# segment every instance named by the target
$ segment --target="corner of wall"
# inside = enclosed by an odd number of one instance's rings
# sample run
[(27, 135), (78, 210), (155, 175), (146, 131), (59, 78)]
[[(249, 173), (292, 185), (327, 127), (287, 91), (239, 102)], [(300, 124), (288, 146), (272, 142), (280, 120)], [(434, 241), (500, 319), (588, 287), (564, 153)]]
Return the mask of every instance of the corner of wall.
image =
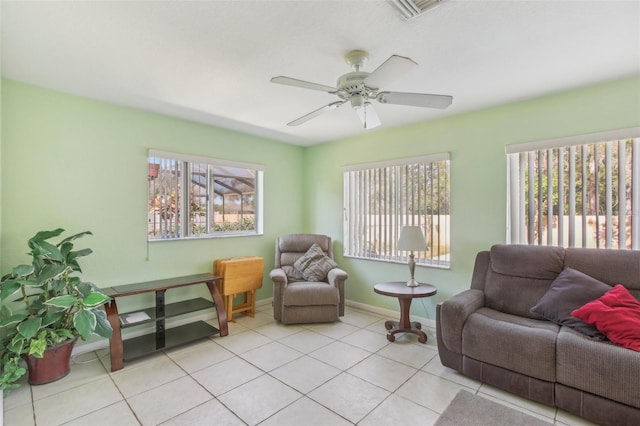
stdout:
[[(2, 228), (2, 187), (3, 189), (2, 182), (2, 133), (3, 135), (2, 128), (2, 101), (3, 89), (2, 85), (4, 80), (0, 77), (0, 260), (2, 257), (2, 235), (3, 237)], [(0, 65), (0, 76), (1, 74), (1, 63)]]
[[(2, 77), (1, 79), (2, 71), (2, 65), (0, 59), (0, 260), (2, 257), (2, 193), (2, 92)], [(0, 416), (0, 426), (3, 426), (4, 413), (3, 398), (0, 397), (0, 413), (3, 413)], [(0, 23), (2, 20), (2, 12), (1, 14), (2, 7), (0, 3)], [(2, 56), (0, 53), (0, 58)]]

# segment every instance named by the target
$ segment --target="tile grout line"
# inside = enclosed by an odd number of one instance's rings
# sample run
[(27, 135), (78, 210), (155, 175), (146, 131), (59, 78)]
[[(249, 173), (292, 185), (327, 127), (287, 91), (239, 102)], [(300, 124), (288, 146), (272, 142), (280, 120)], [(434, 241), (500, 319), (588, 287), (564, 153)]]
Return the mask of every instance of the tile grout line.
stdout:
[[(506, 405), (559, 425), (563, 423), (558, 420), (559, 411), (556, 407), (552, 419), (546, 415), (493, 395), (486, 393), (482, 390), (482, 383), (478, 386), (471, 387), (467, 384), (453, 380), (454, 377), (442, 373), (434, 361), (438, 356), (437, 349), (431, 345), (420, 344), (410, 340), (402, 344), (415, 345), (428, 350), (424, 353), (427, 360), (419, 367), (407, 363), (408, 358), (402, 358), (406, 361), (396, 360), (393, 356), (394, 350), (388, 351), (385, 355), (380, 352), (394, 344), (387, 342), (373, 351), (356, 345), (348, 338), (359, 332), (366, 331), (360, 339), (367, 337), (370, 332), (380, 336), (385, 336), (386, 333), (376, 331), (373, 327), (385, 317), (372, 315), (355, 308), (349, 308), (352, 310), (344, 315), (346, 316), (353, 315), (352, 322), (340, 321), (344, 324), (354, 328), (344, 335), (339, 337), (333, 337), (339, 335), (344, 328), (336, 328), (337, 333), (325, 334), (319, 330), (323, 329), (329, 332), (330, 328), (315, 327), (315, 324), (303, 326), (293, 333), (278, 337), (272, 337), (257, 330), (261, 327), (279, 323), (272, 321), (265, 323), (260, 322), (254, 323), (247, 321), (236, 323), (239, 328), (239, 332), (233, 335), (239, 335), (250, 330), (268, 340), (250, 349), (239, 352), (234, 351), (220, 344), (220, 338), (208, 338), (207, 341), (216, 344), (220, 349), (229, 352), (229, 357), (215, 362), (213, 364), (201, 367), (191, 372), (187, 371), (188, 364), (180, 364), (182, 358), (174, 358), (168, 353), (172, 351), (164, 350), (160, 352), (161, 356), (168, 358), (171, 365), (178, 368), (183, 374), (164, 383), (142, 390), (134, 396), (138, 395), (187, 377), (201, 389), (205, 391), (211, 398), (197, 405), (179, 413), (171, 414), (170, 418), (163, 420), (160, 424), (168, 422), (214, 400), (243, 424), (248, 424), (238, 413), (225, 404), (202, 383), (193, 376), (204, 370), (226, 361), (234, 359), (244, 362), (261, 372), (260, 375), (236, 385), (232, 388), (224, 391), (220, 396), (225, 395), (258, 378), (266, 376), (296, 392), (299, 396), (255, 424), (262, 424), (302, 400), (307, 399), (320, 407), (352, 424), (358, 424), (375, 412), (394, 395), (420, 407), (434, 413), (438, 416), (442, 414), (422, 404), (398, 395), (396, 392), (421, 373), (423, 373), (428, 377), (444, 381), (462, 389), (472, 390), (474, 394), (489, 397)], [(386, 396), (364, 414), (361, 418), (354, 422), (308, 395), (343, 374), (358, 379), (386, 392)], [(374, 355), (378, 355), (382, 360), (394, 362), (414, 370), (410, 375), (391, 391), (377, 384), (356, 375), (352, 372), (354, 368), (372, 359)], [(327, 379), (320, 376), (321, 382), (305, 392), (295, 388), (297, 385), (295, 381), (290, 384), (273, 375), (274, 371), (306, 358), (335, 369), (336, 373)], [(248, 352), (262, 348), (272, 343), (277, 343), (299, 354), (299, 355), (281, 365), (277, 361), (277, 366), (268, 370), (260, 367), (244, 357)], [(316, 358), (312, 354), (336, 343), (340, 343), (357, 350), (366, 352), (366, 356), (360, 359), (358, 354), (358, 359), (355, 363), (344, 368), (339, 368), (327, 361), (331, 357), (323, 359)], [(93, 352), (96, 356), (90, 361), (97, 360), (120, 395), (121, 400), (84, 414), (74, 419), (65, 420), (64, 424), (68, 423), (106, 408), (117, 405), (120, 401), (124, 401), (128, 409), (137, 423), (142, 424), (140, 418), (124, 395), (123, 390), (117, 383), (113, 374), (104, 363), (97, 350)], [(301, 339), (301, 347), (306, 347), (304, 352), (281, 341), (292, 337), (292, 344), (295, 343), (293, 337), (307, 331), (326, 338), (327, 342), (318, 347), (306, 352), (307, 341)], [(30, 405), (34, 424), (38, 425), (36, 413), (36, 401), (33, 389), (29, 384)], [(436, 330), (427, 326), (430, 341), (435, 334)], [(65, 391), (71, 390), (91, 382), (80, 383)], [(377, 319), (371, 322), (367, 322), (365, 315)], [(271, 312), (263, 312), (261, 316), (272, 316)], [(200, 366), (203, 361), (189, 365)], [(279, 358), (273, 358), (275, 362)], [(432, 366), (431, 371), (427, 369)], [(136, 369), (137, 365), (132, 367)], [(433, 349), (434, 353), (430, 354)]]

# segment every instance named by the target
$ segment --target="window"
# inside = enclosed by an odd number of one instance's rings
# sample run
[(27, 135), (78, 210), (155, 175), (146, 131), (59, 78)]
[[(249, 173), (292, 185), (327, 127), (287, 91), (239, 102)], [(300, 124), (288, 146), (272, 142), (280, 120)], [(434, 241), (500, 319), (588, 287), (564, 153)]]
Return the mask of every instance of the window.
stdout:
[(628, 249), (640, 249), (640, 127), (553, 140), (507, 146), (508, 168), (508, 206), (509, 210), (508, 239), (510, 243), (580, 247)]
[(148, 240), (206, 237), (229, 235), (253, 235), (262, 232), (262, 205), (261, 192), (263, 166), (151, 150), (148, 159)]
[(450, 161), (448, 152), (430, 156), (373, 164), (367, 164), (346, 167), (344, 171), (344, 256), (385, 261), (406, 262), (408, 253), (401, 252), (396, 248), (401, 229), (405, 225), (415, 225), (421, 227), (425, 235), (428, 248), (426, 252), (415, 253), (417, 264), (445, 267), (449, 267), (450, 261)]

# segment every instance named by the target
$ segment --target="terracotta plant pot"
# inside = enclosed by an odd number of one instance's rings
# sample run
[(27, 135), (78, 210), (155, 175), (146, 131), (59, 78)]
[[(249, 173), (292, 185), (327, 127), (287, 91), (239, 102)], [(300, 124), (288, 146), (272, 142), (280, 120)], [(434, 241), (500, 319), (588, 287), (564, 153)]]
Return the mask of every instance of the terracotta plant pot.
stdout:
[(68, 340), (45, 350), (43, 358), (38, 358), (28, 355), (25, 356), (29, 374), (29, 384), (35, 385), (44, 384), (55, 381), (64, 377), (70, 372), (70, 362), (72, 350), (78, 338)]

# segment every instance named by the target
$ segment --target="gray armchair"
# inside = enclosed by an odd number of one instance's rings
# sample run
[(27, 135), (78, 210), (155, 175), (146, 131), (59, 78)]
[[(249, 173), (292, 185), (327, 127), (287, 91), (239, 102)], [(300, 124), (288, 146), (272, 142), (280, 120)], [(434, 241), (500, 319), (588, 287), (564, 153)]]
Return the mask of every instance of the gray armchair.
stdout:
[(277, 238), (275, 252), (275, 268), (269, 273), (273, 283), (273, 295), (274, 318), (284, 324), (330, 322), (337, 321), (338, 317), (344, 315), (344, 284), (348, 276), (346, 272), (336, 267), (329, 270), (324, 279), (307, 281), (304, 277), (302, 272), (293, 265), (316, 243), (328, 258), (333, 259), (332, 241), (330, 237), (324, 235), (308, 234), (292, 234)]

